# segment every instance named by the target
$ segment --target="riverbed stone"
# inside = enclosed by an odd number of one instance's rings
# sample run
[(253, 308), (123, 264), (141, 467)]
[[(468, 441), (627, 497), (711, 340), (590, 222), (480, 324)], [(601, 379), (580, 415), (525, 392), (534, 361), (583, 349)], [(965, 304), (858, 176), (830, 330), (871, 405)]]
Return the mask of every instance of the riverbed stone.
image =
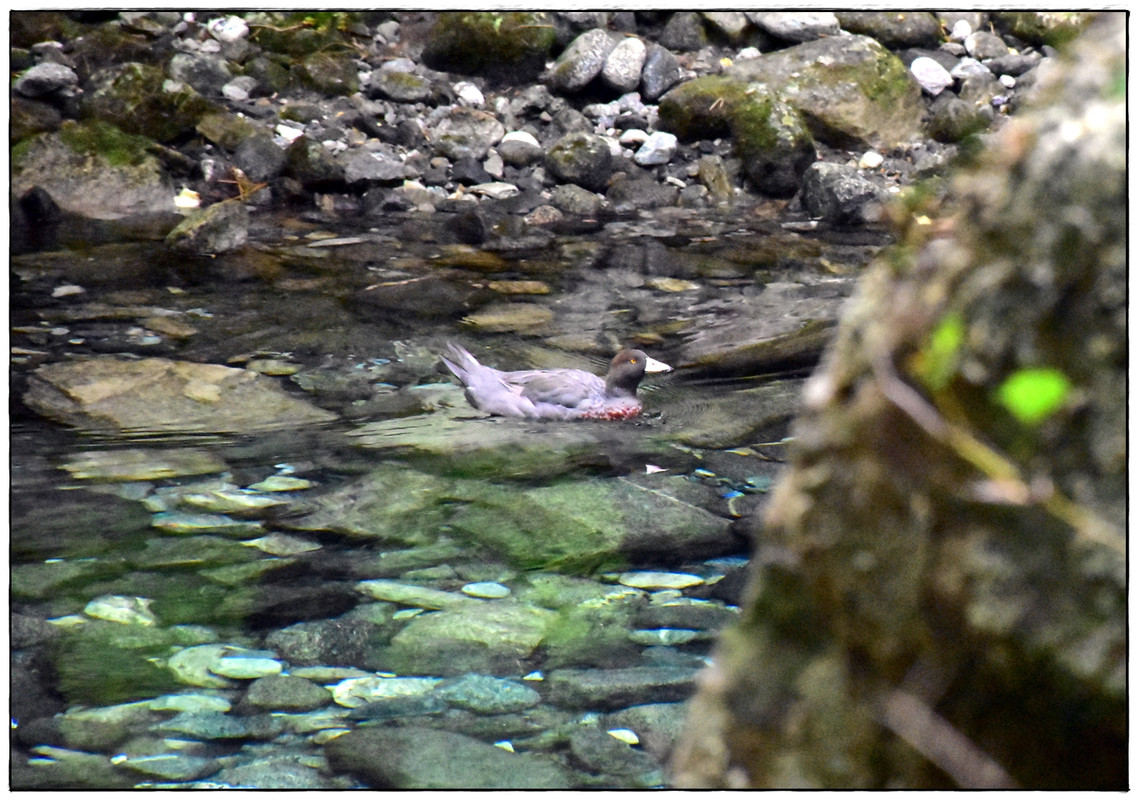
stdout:
[(680, 81), (682, 74), (678, 59), (667, 48), (651, 43), (647, 48), (645, 59), (641, 71), (640, 92), (646, 102), (653, 102)]
[(541, 695), (532, 688), (518, 682), (484, 675), (471, 674), (441, 684), (434, 690), (435, 694), (452, 706), (469, 710), (484, 715), (509, 713), (526, 709), (538, 705), (541, 701)]
[(332, 700), (332, 693), (327, 689), (303, 678), (279, 675), (256, 678), (249, 686), (242, 700), (244, 704), (254, 708), (276, 711), (308, 711), (330, 704)]
[(852, 35), (833, 36), (803, 43), (734, 64), (725, 71), (725, 75), (751, 83), (762, 83), (778, 88), (780, 95), (807, 118), (813, 134), (820, 140), (838, 147), (851, 145), (887, 148), (910, 141), (918, 135), (924, 110), (918, 85), (900, 60), (874, 39)]
[(506, 130), (500, 121), (492, 114), (476, 109), (461, 107), (455, 107), (430, 129), (430, 140), (438, 152), (453, 161), (463, 158), (483, 159), (491, 147), (497, 144), (505, 134)]
[(649, 703), (632, 706), (603, 715), (602, 726), (632, 729), (636, 733), (644, 750), (659, 759), (666, 759), (683, 729), (687, 707), (685, 703), (677, 702)]
[(331, 665), (346, 667), (372, 668), (377, 666), (370, 654), (389, 639), (391, 633), (381, 625), (368, 620), (339, 617), (334, 619), (299, 622), (272, 632), (265, 638), (265, 644), (275, 650), (293, 666), (300, 665), (314, 666)]
[(556, 705), (567, 708), (613, 710), (641, 704), (679, 701), (687, 698), (694, 689), (697, 669), (667, 666), (640, 666), (617, 669), (558, 669), (550, 672), (545, 683), (547, 698)]
[(379, 465), (368, 474), (311, 501), (308, 506), (309, 513), (286, 520), (284, 524), (292, 530), (330, 531), (354, 538), (407, 546), (427, 544), (435, 539), (447, 516), (439, 498), (449, 483), (431, 474), (391, 463)]
[(117, 430), (245, 432), (328, 422), (335, 416), (283, 392), (272, 380), (243, 369), (154, 358), (129, 360), (105, 356), (43, 365), (29, 379), (29, 389), (23, 400), (41, 414), (82, 429)]
[(580, 725), (569, 734), (569, 750), (574, 760), (591, 773), (625, 776), (632, 779), (633, 785), (647, 787), (664, 785), (664, 776), (661, 764), (648, 753), (638, 750), (594, 725)]
[(581, 34), (568, 45), (551, 67), (548, 73), (547, 82), (555, 90), (562, 92), (574, 92), (583, 88), (602, 72), (608, 57), (618, 44), (607, 31), (599, 28), (594, 28)]
[(438, 730), (362, 728), (330, 741), (324, 749), (334, 770), (353, 774), (373, 788), (420, 789), (571, 789), (576, 783), (570, 771), (548, 756), (537, 754), (510, 753), (489, 743), (456, 733)]
[(599, 191), (603, 190), (613, 170), (613, 159), (611, 147), (605, 138), (594, 134), (582, 132), (567, 133), (547, 151), (545, 164), (553, 175), (563, 182), (577, 184), (592, 191)]
[(586, 571), (603, 566), (613, 566), (665, 552), (675, 557), (718, 555), (736, 546), (726, 521), (661, 491), (649, 491), (628, 481), (583, 480), (566, 482), (520, 492), (503, 492), (481, 482), (467, 481), (455, 485), (452, 497), (465, 502), (449, 523), (459, 532), (520, 566)]
[(33, 98), (78, 85), (79, 80), (74, 70), (62, 64), (46, 61), (35, 65), (27, 70), (17, 78), (12, 87), (14, 91), (25, 97)]
[(799, 43), (838, 34), (840, 30), (839, 22), (835, 14), (829, 11), (815, 12), (796, 11), (792, 12), (781, 12), (775, 11), (767, 12), (755, 11), (746, 13), (749, 21), (776, 38), (791, 42)]
[(423, 62), (434, 69), (486, 75), (508, 79), (512, 82), (524, 82), (537, 76), (552, 48), (556, 35), (546, 12), (476, 12), (440, 14), (427, 35), (422, 54)]
[(461, 675), (470, 672), (499, 676), (517, 674), (519, 662), (524, 662), (532, 656), (542, 641), (546, 628), (555, 616), (553, 612), (508, 601), (473, 601), (459, 608), (415, 616), (393, 639), (378, 657), (387, 669), (404, 674)]
[(90, 90), (84, 94), (82, 105), (85, 114), (112, 123), (127, 132), (151, 137), (161, 142), (169, 142), (193, 132), (196, 125), (205, 114), (218, 109), (216, 105), (202, 96), (189, 85), (176, 82), (168, 86), (166, 76), (160, 68), (147, 64), (131, 62), (108, 67), (95, 73), (90, 79)]
[(810, 165), (805, 172), (802, 183), (802, 201), (810, 216), (837, 225), (856, 225), (879, 220), (888, 198), (886, 191), (871, 181), (863, 177), (857, 168), (839, 164), (819, 162)]
[(782, 96), (762, 84), (751, 84), (726, 75), (715, 75), (698, 78), (675, 87), (660, 99), (660, 126), (687, 140), (731, 135), (735, 149), (742, 159), (748, 176), (759, 191), (774, 196), (788, 196), (797, 190), (801, 175), (816, 158), (813, 137), (802, 115)]
[(647, 48), (643, 41), (636, 37), (628, 37), (620, 40), (606, 58), (601, 72), (601, 77), (605, 84), (615, 91), (623, 93), (634, 90), (640, 82), (642, 69), (647, 55)]
[(175, 53), (166, 67), (171, 78), (189, 85), (198, 92), (207, 96), (220, 95), (222, 88), (232, 77), (227, 61), (221, 55), (210, 53)]
[(243, 200), (236, 198), (216, 203), (193, 212), (167, 234), (165, 241), (168, 246), (177, 252), (199, 255), (213, 255), (241, 248), (248, 240), (249, 214), (248, 209)]
[(924, 11), (837, 11), (835, 15), (843, 30), (853, 34), (859, 34), (871, 37), (886, 47), (893, 50), (909, 47), (937, 47), (943, 36), (938, 19), (932, 12)]

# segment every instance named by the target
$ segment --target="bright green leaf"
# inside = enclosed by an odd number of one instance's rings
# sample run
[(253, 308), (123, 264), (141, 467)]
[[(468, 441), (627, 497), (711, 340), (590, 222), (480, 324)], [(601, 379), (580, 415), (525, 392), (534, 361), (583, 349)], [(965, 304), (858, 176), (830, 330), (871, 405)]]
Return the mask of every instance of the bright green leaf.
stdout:
[(1038, 423), (1056, 411), (1066, 401), (1071, 389), (1070, 381), (1063, 372), (1053, 368), (1027, 368), (1016, 371), (1001, 384), (996, 393), (997, 400), (1022, 422), (1029, 424)]
[(950, 312), (940, 322), (930, 335), (925, 345), (917, 355), (915, 367), (926, 386), (934, 390), (942, 389), (950, 382), (956, 371), (959, 352), (964, 340), (965, 328), (962, 316), (957, 312)]

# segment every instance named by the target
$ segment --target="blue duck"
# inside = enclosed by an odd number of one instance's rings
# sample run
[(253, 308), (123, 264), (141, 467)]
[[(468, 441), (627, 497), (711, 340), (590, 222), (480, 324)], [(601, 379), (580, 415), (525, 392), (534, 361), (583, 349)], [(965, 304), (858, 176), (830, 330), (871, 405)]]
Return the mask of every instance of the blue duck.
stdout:
[(464, 385), (466, 398), (473, 407), (494, 415), (513, 417), (563, 420), (578, 419), (622, 420), (636, 416), (643, 410), (637, 395), (637, 387), (646, 372), (670, 372), (672, 368), (638, 350), (623, 350), (614, 357), (604, 379), (584, 370), (566, 368), (542, 370), (502, 371), (480, 364), (466, 349), (449, 342), (450, 358), (443, 357), (444, 363)]

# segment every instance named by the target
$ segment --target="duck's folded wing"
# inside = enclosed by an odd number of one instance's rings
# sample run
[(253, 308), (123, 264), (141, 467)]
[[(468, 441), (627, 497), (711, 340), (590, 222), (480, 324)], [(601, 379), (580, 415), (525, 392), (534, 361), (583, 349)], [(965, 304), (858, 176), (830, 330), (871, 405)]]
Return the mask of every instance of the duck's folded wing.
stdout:
[(551, 374), (534, 371), (534, 372), (509, 373), (509, 381), (521, 387), (521, 395), (536, 404), (543, 403), (561, 406), (568, 408), (575, 408), (581, 405), (592, 396), (596, 388), (592, 383), (599, 382), (603, 386), (597, 377), (587, 372), (574, 370), (564, 370)]

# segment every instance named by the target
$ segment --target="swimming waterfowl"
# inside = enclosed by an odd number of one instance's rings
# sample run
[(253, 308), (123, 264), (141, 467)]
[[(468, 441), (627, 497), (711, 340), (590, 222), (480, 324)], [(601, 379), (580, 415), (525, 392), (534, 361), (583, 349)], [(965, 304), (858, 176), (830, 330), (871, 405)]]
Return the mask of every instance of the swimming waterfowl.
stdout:
[(637, 416), (643, 408), (636, 394), (638, 386), (645, 373), (668, 372), (673, 368), (637, 350), (623, 350), (612, 359), (608, 372), (603, 378), (583, 370), (566, 368), (537, 370), (503, 371), (483, 365), (461, 346), (449, 343), (450, 358), (443, 357), (444, 363), (463, 385), (468, 402), (477, 409), (499, 416), (559, 420), (582, 419), (621, 420)]

